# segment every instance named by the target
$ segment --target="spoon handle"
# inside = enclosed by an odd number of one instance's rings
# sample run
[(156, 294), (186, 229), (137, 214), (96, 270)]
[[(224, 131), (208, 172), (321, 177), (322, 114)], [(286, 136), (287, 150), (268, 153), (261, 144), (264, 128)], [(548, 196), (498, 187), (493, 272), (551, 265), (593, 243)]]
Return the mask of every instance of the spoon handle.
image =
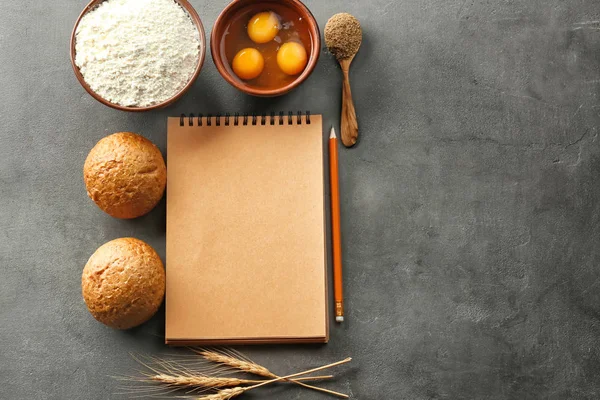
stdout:
[(358, 136), (358, 125), (355, 108), (353, 102), (349, 76), (349, 70), (352, 59), (345, 59), (340, 61), (341, 68), (343, 72), (342, 110), (341, 119), (341, 137), (343, 144), (347, 147), (351, 147), (356, 143)]

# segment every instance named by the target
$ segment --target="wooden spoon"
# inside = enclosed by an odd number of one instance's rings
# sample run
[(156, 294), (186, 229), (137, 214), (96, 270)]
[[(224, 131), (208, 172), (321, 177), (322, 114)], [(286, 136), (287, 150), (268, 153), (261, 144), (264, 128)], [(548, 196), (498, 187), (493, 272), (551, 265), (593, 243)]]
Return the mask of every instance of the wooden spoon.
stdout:
[(342, 101), (341, 128), (341, 137), (343, 144), (347, 147), (352, 147), (356, 142), (358, 138), (358, 125), (356, 113), (352, 95), (349, 77), (349, 72), (350, 66), (354, 58), (354, 55), (350, 58), (338, 60), (340, 64), (343, 74)]
[(358, 138), (358, 124), (351, 89), (349, 75), (350, 66), (358, 51), (362, 42), (362, 30), (360, 24), (356, 18), (349, 14), (345, 13), (339, 13), (330, 18), (325, 27), (325, 38), (327, 46), (331, 53), (335, 55), (339, 63), (343, 73), (342, 102), (341, 127), (341, 137), (343, 144), (347, 147), (352, 147), (356, 142)]

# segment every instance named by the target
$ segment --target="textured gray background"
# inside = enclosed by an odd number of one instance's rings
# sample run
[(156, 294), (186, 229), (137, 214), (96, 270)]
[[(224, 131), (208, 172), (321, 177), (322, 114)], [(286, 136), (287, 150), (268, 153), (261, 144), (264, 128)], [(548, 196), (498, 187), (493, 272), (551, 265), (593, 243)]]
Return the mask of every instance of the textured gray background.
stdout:
[[(600, 398), (600, 140), (600, 4), (595, 0), (434, 0), (316, 1), (306, 1), (322, 27), (334, 12), (349, 11), (362, 21), (365, 32), (364, 46), (354, 64), (352, 78), (362, 137), (356, 149), (341, 151), (341, 178), (348, 323), (332, 327), (332, 339), (328, 346), (279, 346), (242, 349), (256, 359), (281, 374), (351, 356), (354, 364), (337, 370), (338, 380), (328, 386), (362, 399), (588, 399)], [(324, 114), (326, 128), (339, 122), (340, 73), (333, 59), (324, 53), (315, 73), (301, 88), (283, 98), (259, 100), (238, 93), (217, 74), (209, 55), (201, 76), (189, 94), (171, 108), (147, 114), (129, 114), (111, 110), (94, 101), (76, 82), (67, 57), (71, 27), (85, 3), (81, 0), (0, 2), (0, 399), (107, 399), (116, 397), (118, 383), (107, 376), (131, 374), (137, 366), (127, 352), (163, 354), (164, 312), (136, 330), (118, 333), (92, 320), (80, 295), (80, 275), (85, 262), (98, 246), (115, 237), (134, 236), (148, 241), (165, 257), (165, 203), (145, 217), (134, 221), (117, 221), (101, 213), (85, 195), (81, 169), (87, 153), (100, 138), (115, 131), (130, 130), (149, 136), (164, 152), (166, 116), (189, 112), (306, 110)], [(206, 24), (207, 34), (226, 1), (191, 0)], [(322, 396), (289, 388), (262, 391), (268, 399), (318, 399)]]

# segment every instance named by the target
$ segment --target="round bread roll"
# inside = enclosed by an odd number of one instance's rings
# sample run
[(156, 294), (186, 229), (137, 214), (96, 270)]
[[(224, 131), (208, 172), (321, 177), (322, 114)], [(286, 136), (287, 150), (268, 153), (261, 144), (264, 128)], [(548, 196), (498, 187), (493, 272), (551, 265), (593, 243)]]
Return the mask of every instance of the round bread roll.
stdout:
[(152, 247), (140, 240), (133, 238), (121, 238), (109, 242), (98, 248), (88, 261), (83, 271), (82, 278), (82, 294), (88, 309), (95, 319), (110, 327), (118, 329), (128, 329), (139, 325), (147, 321), (156, 313), (163, 301), (165, 290), (165, 271), (162, 261)]
[(160, 150), (149, 140), (139, 135), (128, 132), (121, 132), (110, 135), (99, 141), (89, 154), (84, 165), (84, 179), (88, 195), (102, 210), (114, 217), (124, 219), (131, 219), (147, 214), (156, 206), (163, 196), (166, 185), (166, 166)]

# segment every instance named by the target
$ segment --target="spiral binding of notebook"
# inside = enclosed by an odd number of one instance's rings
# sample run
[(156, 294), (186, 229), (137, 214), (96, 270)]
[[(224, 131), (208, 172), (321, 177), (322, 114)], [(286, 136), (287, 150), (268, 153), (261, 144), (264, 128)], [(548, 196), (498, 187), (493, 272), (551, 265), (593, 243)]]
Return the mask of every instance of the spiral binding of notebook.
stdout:
[(238, 113), (231, 114), (227, 112), (225, 115), (219, 114), (213, 115), (208, 113), (206, 117), (202, 114), (194, 115), (196, 114), (181, 114), (180, 119), (180, 126), (186, 126), (186, 119), (188, 126), (212, 126), (214, 122), (214, 126), (231, 126), (266, 125), (284, 125), (287, 119), (288, 126), (293, 124), (300, 125), (304, 123), (311, 124), (311, 114), (309, 110), (304, 113), (299, 111), (295, 114), (290, 111), (287, 114), (282, 111), (277, 114), (275, 112), (258, 114), (253, 112), (252, 114), (246, 113), (242, 114)]

